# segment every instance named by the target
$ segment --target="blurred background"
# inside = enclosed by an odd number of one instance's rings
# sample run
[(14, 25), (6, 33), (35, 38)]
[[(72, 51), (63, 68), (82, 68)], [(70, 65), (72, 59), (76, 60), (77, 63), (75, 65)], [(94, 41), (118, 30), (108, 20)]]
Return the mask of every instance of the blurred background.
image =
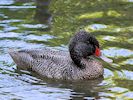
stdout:
[[(0, 0), (0, 100), (37, 100), (35, 99), (44, 100), (66, 100), (70, 99), (77, 100), (95, 100), (133, 100), (133, 0)], [(114, 62), (110, 64), (102, 61), (104, 65), (104, 78), (102, 79), (83, 81), (65, 81), (42, 78), (34, 73), (17, 69), (16, 66), (11, 58), (8, 53), (8, 49), (23, 49), (40, 48), (49, 47), (58, 49), (67, 50), (68, 42), (70, 38), (78, 30), (83, 29), (87, 31), (96, 36), (99, 41), (101, 45), (102, 53), (107, 57), (113, 60)]]

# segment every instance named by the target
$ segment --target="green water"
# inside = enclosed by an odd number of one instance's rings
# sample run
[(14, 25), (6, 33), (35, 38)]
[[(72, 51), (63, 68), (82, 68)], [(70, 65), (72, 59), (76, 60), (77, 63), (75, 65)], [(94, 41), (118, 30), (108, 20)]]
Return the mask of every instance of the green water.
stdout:
[[(77, 100), (81, 100), (85, 99), (90, 100), (96, 99), (101, 100), (133, 100), (133, 1), (131, 0), (0, 0), (0, 100), (37, 100), (35, 99), (44, 100), (66, 100), (70, 99)], [(113, 60), (113, 63), (109, 64), (102, 61), (104, 66), (104, 78), (102, 79), (81, 81), (67, 81), (57, 80), (42, 78), (35, 73), (30, 72), (21, 70), (17, 70), (16, 66), (11, 58), (8, 53), (8, 49), (28, 49), (35, 48), (52, 47), (58, 49), (67, 50), (68, 42), (71, 36), (77, 31), (83, 29), (94, 34), (99, 41), (101, 46), (102, 52), (105, 56)]]

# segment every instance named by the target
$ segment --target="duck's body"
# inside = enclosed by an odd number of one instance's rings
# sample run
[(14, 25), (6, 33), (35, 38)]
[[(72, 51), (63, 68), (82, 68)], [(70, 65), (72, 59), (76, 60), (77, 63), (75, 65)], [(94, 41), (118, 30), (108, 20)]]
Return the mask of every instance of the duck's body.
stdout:
[[(50, 78), (63, 79), (72, 80), (89, 79), (94, 79), (99, 77), (103, 75), (103, 68), (102, 64), (98, 61), (94, 59), (88, 59), (85, 57), (80, 57), (80, 63), (81, 63), (85, 66), (82, 68), (83, 67), (78, 64), (74, 62), (78, 60), (72, 61), (76, 58), (73, 58), (69, 55), (74, 55), (66, 51), (62, 51), (53, 49), (45, 48), (46, 49), (36, 50), (27, 50), (13, 51), (9, 52), (9, 53), (15, 62), (20, 68), (25, 69), (29, 69), (29, 68), (36, 72), (42, 76)], [(69, 50), (70, 52), (70, 49), (73, 50), (70, 45)], [(82, 56), (81, 54), (80, 56)], [(88, 56), (88, 53), (87, 54)]]

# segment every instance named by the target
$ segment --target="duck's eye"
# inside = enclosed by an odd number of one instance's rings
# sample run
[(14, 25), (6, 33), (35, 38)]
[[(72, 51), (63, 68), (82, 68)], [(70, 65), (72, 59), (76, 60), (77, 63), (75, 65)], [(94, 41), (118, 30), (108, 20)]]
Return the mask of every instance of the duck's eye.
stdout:
[(86, 41), (87, 44), (90, 44), (90, 41)]

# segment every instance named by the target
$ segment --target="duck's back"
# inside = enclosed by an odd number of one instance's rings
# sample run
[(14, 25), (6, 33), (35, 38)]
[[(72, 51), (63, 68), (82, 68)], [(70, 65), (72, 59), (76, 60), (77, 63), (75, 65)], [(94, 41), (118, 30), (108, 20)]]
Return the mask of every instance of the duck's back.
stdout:
[(68, 74), (66, 70), (68, 69), (71, 70), (71, 67), (70, 69), (67, 67), (75, 66), (75, 65), (72, 61), (70, 57), (69, 52), (65, 51), (58, 50), (46, 48), (44, 49), (35, 49), (29, 50), (31, 49), (16, 51), (10, 51), (9, 53), (13, 59), (16, 64), (17, 64), (18, 68), (27, 70), (29, 69), (34, 71), (42, 75), (42, 76), (46, 76), (50, 78), (54, 78), (63, 79), (67, 76), (68, 76), (67, 79), (70, 76), (71, 78), (71, 75), (64, 75), (67, 74)]
[(58, 50), (46, 48), (44, 49), (28, 49), (16, 51), (11, 50), (10, 52), (9, 50), (9, 53), (17, 65), (21, 67), (29, 67), (33, 66), (33, 61), (42, 60), (42, 61), (44, 60), (48, 60), (46, 61), (51, 60), (60, 61), (60, 59), (64, 58), (69, 59), (67, 58), (71, 59), (70, 58), (66, 56), (69, 56), (69, 53), (65, 51)]

